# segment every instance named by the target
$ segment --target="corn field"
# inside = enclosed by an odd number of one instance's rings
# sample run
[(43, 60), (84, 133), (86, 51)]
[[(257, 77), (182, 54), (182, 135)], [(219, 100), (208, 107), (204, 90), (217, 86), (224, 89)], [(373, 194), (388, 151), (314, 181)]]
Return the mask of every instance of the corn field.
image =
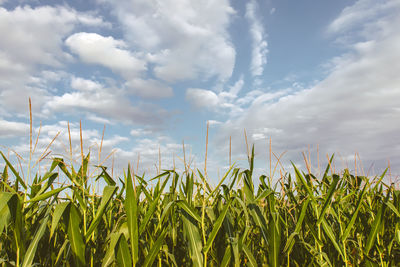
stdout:
[[(400, 266), (400, 190), (384, 182), (385, 173), (377, 177), (354, 176), (347, 170), (335, 174), (329, 164), (320, 177), (298, 170), (293, 164), (294, 172), (283, 175), (281, 180), (273, 185), (268, 175), (254, 176), (254, 146), (249, 158), (249, 169), (240, 169), (232, 166), (214, 188), (205, 174), (197, 170), (187, 170), (180, 174), (173, 170), (166, 170), (149, 180), (134, 174), (130, 166), (122, 177), (111, 177), (106, 167), (98, 166), (99, 174), (96, 178), (105, 184), (102, 195), (97, 197), (92, 191), (88, 176), (89, 154), (85, 157), (79, 169), (66, 164), (62, 158), (54, 158), (50, 167), (43, 176), (36, 175), (31, 184), (27, 184), (2, 152), (5, 167), (1, 174), (0, 197), (0, 266), (273, 266)], [(68, 180), (63, 186), (54, 183), (60, 175)]]

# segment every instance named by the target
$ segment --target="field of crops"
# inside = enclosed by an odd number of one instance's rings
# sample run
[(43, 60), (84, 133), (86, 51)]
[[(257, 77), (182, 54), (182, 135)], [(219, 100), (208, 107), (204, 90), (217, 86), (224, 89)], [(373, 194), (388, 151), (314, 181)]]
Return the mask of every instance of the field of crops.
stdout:
[[(0, 158), (6, 166), (1, 174), (0, 199), (0, 266), (246, 266), (400, 266), (400, 191), (393, 186), (385, 184), (384, 175), (375, 177), (354, 176), (347, 169), (336, 174), (329, 165), (320, 177), (294, 168), (293, 174), (282, 174), (282, 179), (273, 185), (267, 176), (254, 177), (253, 170), (254, 152), (249, 155), (249, 169), (240, 169), (232, 166), (214, 188), (200, 171), (188, 169), (182, 173), (168, 169), (152, 179), (138, 176), (128, 167), (123, 177), (112, 177), (105, 167), (99, 167), (100, 172), (96, 178), (106, 184), (100, 197), (94, 194), (87, 174), (89, 155), (85, 157), (80, 168), (75, 169), (60, 158), (54, 158), (51, 166), (44, 175), (35, 177), (30, 184), (26, 183), (4, 154)], [(68, 182), (62, 186), (55, 183), (60, 175), (66, 178)]]

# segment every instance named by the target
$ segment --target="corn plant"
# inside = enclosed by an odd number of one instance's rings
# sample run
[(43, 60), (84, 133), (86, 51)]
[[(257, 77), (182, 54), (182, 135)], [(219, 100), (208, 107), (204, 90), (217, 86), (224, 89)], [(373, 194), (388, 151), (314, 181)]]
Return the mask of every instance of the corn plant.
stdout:
[[(384, 182), (385, 173), (378, 177), (368, 177), (353, 175), (347, 170), (335, 174), (329, 166), (319, 178), (309, 172), (303, 172), (293, 165), (294, 172), (283, 175), (280, 183), (271, 186), (271, 177), (262, 175), (254, 179), (254, 146), (249, 159), (249, 169), (240, 169), (232, 165), (215, 187), (208, 182), (210, 178), (199, 170), (186, 170), (180, 174), (175, 170), (166, 170), (151, 179), (135, 174), (129, 165), (122, 177), (112, 177), (105, 166), (97, 166), (99, 172), (95, 179), (105, 184), (102, 195), (95, 195), (88, 174), (90, 155), (85, 156), (79, 168), (67, 165), (62, 158), (54, 158), (50, 167), (44, 175), (36, 175), (30, 185), (26, 183), (5, 155), (1, 153), (5, 166), (1, 174), (0, 195), (0, 266), (245, 266), (400, 266), (400, 191)], [(67, 180), (61, 185), (54, 182), (61, 176)]]

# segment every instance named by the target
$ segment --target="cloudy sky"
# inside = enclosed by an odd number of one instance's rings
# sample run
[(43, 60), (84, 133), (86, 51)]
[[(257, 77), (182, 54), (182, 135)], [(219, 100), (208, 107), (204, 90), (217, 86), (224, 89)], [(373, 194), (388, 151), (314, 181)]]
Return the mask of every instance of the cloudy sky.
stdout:
[(306, 153), (314, 170), (318, 168), (318, 154), (322, 165), (328, 154), (336, 153), (336, 165), (340, 168), (347, 167), (354, 173), (355, 152), (360, 169), (377, 173), (391, 163), (391, 172), (400, 174), (400, 37), (400, 0), (361, 0), (311, 1), (267, 0), (261, 1), (195, 0), (126, 0), (22, 1), (0, 0), (0, 149), (13, 155), (12, 150), (26, 157), (29, 147), (29, 124), (28, 97), (32, 98), (33, 123), (35, 136), (40, 132), (35, 154), (40, 156), (54, 137), (59, 134), (49, 149), (53, 155), (69, 155), (68, 126), (69, 121), (74, 156), (79, 155), (79, 121), (82, 120), (84, 148), (92, 150), (92, 160), (99, 162), (98, 152), (105, 126), (100, 162), (114, 151), (116, 170), (126, 166), (128, 162), (135, 164), (140, 153), (140, 169), (149, 173), (156, 170), (160, 151), (163, 169), (183, 161), (182, 140), (186, 145), (185, 160), (203, 169), (207, 120), (209, 124), (208, 169), (217, 177), (228, 164), (229, 138), (232, 137), (232, 161), (246, 167), (245, 128), (249, 145), (255, 143), (258, 170), (269, 171), (269, 140), (272, 140), (272, 150), (278, 156), (283, 153), (282, 167), (288, 166), (291, 160), (304, 167), (302, 152)]

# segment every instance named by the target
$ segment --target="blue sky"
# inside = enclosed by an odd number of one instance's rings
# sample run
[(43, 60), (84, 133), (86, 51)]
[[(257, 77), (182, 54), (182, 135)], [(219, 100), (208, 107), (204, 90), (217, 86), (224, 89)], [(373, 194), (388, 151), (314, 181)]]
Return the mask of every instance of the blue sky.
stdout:
[[(314, 170), (318, 170), (318, 153), (322, 165), (328, 154), (336, 153), (337, 169), (346, 167), (355, 172), (354, 156), (359, 153), (357, 172), (379, 173), (390, 161), (393, 174), (399, 173), (400, 133), (400, 0), (318, 1), (290, 1), (166, 0), (140, 1), (136, 0), (18, 1), (0, 0), (0, 139), (1, 149), (13, 155), (12, 150), (25, 157), (29, 154), (29, 131), (28, 98), (32, 98), (35, 136), (40, 132), (35, 155), (40, 156), (54, 137), (59, 133), (49, 150), (52, 155), (70, 155), (67, 122), (70, 126), (73, 144), (72, 157), (79, 158), (79, 121), (82, 120), (85, 151), (92, 150), (92, 162), (100, 162), (113, 152), (116, 170), (121, 170), (129, 162), (135, 164), (140, 153), (140, 171), (155, 173), (160, 150), (163, 168), (169, 168), (174, 164), (182, 166), (182, 140), (186, 145), (186, 154), (196, 168), (204, 168), (206, 124), (210, 122), (208, 168), (213, 177), (217, 177), (228, 165), (229, 138), (232, 137), (232, 160), (246, 167), (245, 128), (250, 145), (255, 144), (258, 171), (269, 171), (268, 144), (271, 137), (273, 151), (278, 155), (285, 152), (280, 169), (290, 170), (290, 160), (304, 167), (302, 152), (310, 153), (309, 159)], [(104, 124), (106, 128), (100, 160), (97, 151), (100, 146)], [(111, 165), (110, 157), (105, 164)]]

